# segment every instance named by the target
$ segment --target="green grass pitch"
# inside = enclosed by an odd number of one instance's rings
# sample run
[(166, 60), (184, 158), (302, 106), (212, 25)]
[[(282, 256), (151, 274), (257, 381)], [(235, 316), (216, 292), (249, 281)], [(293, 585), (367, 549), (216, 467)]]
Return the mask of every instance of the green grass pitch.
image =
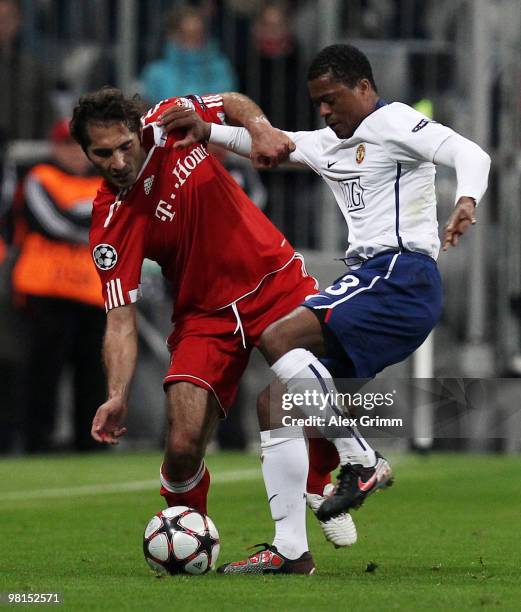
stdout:
[[(142, 532), (147, 521), (164, 505), (154, 484), (161, 454), (116, 452), (84, 456), (1, 460), (0, 465), (0, 591), (62, 592), (65, 610), (214, 610), (378, 610), (521, 610), (521, 457), (436, 455), (426, 458), (405, 455), (393, 457), (397, 479), (394, 488), (370, 498), (354, 516), (359, 532), (359, 541), (353, 548), (336, 550), (324, 540), (314, 517), (308, 516), (309, 543), (318, 567), (315, 576), (222, 577), (213, 573), (200, 577), (157, 578), (147, 567), (142, 556)], [(210, 514), (219, 528), (222, 544), (220, 562), (245, 557), (248, 546), (271, 539), (272, 529), (257, 456), (217, 454), (207, 460), (215, 479), (210, 498)], [(376, 569), (367, 572), (369, 563)]]

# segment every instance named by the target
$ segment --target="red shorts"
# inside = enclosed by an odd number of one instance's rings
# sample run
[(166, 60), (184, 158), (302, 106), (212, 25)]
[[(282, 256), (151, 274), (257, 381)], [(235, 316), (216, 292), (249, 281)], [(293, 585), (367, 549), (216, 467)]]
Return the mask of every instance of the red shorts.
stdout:
[(266, 277), (258, 289), (235, 303), (237, 316), (232, 306), (213, 312), (186, 317), (178, 322), (168, 341), (171, 354), (171, 363), (163, 384), (185, 381), (212, 391), (225, 415), (234, 402), (241, 377), (247, 365), (251, 351), (257, 345), (264, 330), (272, 323), (288, 314), (302, 303), (307, 296), (317, 293), (317, 284), (314, 278), (306, 274), (302, 257), (298, 256), (282, 270)]

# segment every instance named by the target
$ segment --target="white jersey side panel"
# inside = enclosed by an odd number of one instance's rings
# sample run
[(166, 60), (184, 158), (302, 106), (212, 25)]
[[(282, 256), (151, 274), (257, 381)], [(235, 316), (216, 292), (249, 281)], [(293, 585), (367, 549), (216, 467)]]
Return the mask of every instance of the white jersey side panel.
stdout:
[(340, 140), (330, 128), (308, 132), (287, 132), (297, 146), (289, 158), (292, 163), (305, 164), (322, 176), (331, 189), (347, 223), (348, 231), (348, 247), (346, 253), (348, 264), (354, 264), (389, 249), (405, 249), (422, 253), (436, 259), (440, 248), (436, 211), (434, 155), (441, 144), (454, 132), (450, 128), (431, 121), (407, 105), (398, 102), (379, 107), (363, 121), (351, 138)]

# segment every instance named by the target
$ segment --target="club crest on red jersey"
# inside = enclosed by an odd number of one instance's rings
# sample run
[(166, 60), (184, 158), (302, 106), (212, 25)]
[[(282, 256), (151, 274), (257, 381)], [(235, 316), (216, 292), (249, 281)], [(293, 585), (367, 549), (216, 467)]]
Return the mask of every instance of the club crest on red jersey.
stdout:
[(144, 190), (146, 195), (149, 195), (151, 191), (154, 182), (155, 176), (156, 175), (151, 175), (145, 179), (143, 184), (144, 186)]
[(195, 111), (195, 107), (193, 103), (190, 99), (183, 97), (181, 97), (176, 100), (175, 104), (180, 107), (185, 108), (189, 110)]

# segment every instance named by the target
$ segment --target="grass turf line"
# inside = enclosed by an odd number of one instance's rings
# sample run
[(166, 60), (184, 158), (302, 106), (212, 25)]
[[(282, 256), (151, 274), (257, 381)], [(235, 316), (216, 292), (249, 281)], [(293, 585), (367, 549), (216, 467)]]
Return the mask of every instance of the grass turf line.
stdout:
[[(291, 610), (304, 607), (311, 610), (359, 609), (364, 610), (519, 610), (521, 600), (520, 457), (436, 455), (426, 459), (410, 456), (399, 457), (396, 487), (372, 497), (354, 517), (359, 530), (359, 542), (354, 548), (335, 550), (325, 542), (313, 516), (308, 518), (310, 545), (318, 567), (314, 577), (224, 577), (211, 574), (201, 577), (155, 578), (142, 559), (141, 542), (143, 526), (162, 505), (155, 486), (143, 491), (34, 500), (0, 501), (0, 591), (63, 592), (65, 610), (162, 610), (166, 608), (220, 611), (241, 608), (252, 610)], [(0, 477), (3, 493), (153, 479), (158, 469), (160, 454), (103, 453), (98, 455), (1, 460)], [(249, 479), (215, 485), (210, 496), (210, 514), (218, 526), (222, 542), (220, 562), (244, 558), (250, 545), (272, 538), (272, 526), (261, 479)], [(215, 474), (260, 468), (257, 456), (220, 454), (209, 457), (210, 468)], [(370, 563), (377, 566), (373, 573), (365, 570)]]

